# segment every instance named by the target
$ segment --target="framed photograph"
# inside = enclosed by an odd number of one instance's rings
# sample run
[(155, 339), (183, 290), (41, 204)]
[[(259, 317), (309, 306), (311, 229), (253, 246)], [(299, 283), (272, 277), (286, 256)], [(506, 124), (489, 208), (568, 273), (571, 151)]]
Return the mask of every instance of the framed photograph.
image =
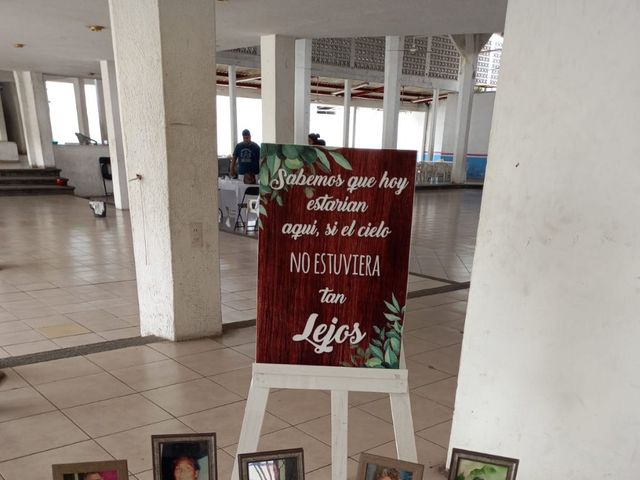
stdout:
[(242, 454), (238, 455), (239, 468), (240, 474), (240, 480), (304, 480), (304, 463), (303, 448), (292, 449), (273, 451)]
[(360, 454), (359, 468), (357, 476), (357, 480), (422, 480), (423, 476), (424, 466), (423, 465), (365, 453)]
[(204, 433), (200, 434), (180, 434), (152, 435), (153, 467), (154, 480), (217, 480), (216, 438), (214, 433)]
[(518, 459), (509, 458), (453, 448), (449, 476), (449, 480), (515, 480), (519, 461)]
[(87, 462), (78, 463), (58, 464), (52, 465), (53, 480), (128, 480), (129, 477), (127, 464), (127, 460), (113, 460), (109, 461)]

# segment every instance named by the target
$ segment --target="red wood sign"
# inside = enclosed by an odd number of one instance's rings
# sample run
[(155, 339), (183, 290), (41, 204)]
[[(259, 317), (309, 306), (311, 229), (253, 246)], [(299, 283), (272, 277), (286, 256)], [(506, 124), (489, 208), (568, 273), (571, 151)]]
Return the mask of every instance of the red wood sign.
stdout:
[(350, 149), (335, 149), (313, 146), (263, 144), (261, 150), (260, 189), (260, 221), (257, 328), (257, 362), (268, 363), (387, 368), (398, 368), (407, 283), (416, 154), (411, 151)]

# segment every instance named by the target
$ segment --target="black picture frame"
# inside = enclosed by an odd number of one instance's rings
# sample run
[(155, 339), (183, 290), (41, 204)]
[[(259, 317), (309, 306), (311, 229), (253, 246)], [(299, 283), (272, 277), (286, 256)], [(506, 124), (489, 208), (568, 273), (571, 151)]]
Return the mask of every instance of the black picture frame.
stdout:
[(218, 480), (216, 449), (216, 433), (195, 433), (193, 434), (176, 434), (152, 435), (153, 469), (153, 480), (174, 480), (173, 472), (176, 467), (198, 469), (198, 480)]
[(272, 465), (267, 465), (271, 462), (276, 462), (276, 467), (280, 464), (279, 469), (283, 466), (288, 469), (293, 469), (291, 474), (285, 474), (286, 480), (304, 480), (304, 453), (302, 448), (288, 449), (272, 451), (238, 454), (239, 474), (240, 480), (249, 480), (253, 478), (263, 478), (257, 473), (253, 477), (251, 467), (257, 468), (254, 464), (262, 464), (258, 468), (272, 468)]

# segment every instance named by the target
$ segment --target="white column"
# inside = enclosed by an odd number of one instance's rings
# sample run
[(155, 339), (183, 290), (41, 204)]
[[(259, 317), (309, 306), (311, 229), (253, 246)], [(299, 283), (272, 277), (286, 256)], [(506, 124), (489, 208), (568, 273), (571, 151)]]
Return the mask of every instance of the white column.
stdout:
[(385, 43), (385, 63), (384, 84), (383, 117), (382, 149), (397, 149), (398, 120), (400, 105), (400, 80), (402, 72), (404, 40), (404, 37), (396, 36), (387, 36)]
[(141, 333), (176, 340), (221, 334), (221, 319), (217, 198), (216, 125), (215, 2), (200, 0), (177, 2), (170, 0), (109, 0), (119, 99), (127, 169), (131, 178), (140, 173), (143, 179), (130, 183), (130, 208), (140, 309)]
[(295, 142), (298, 144), (307, 144), (308, 140), (310, 117), (310, 87), (311, 73), (312, 43), (312, 39), (299, 39), (295, 41)]
[(90, 137), (90, 135), (86, 102), (86, 96), (84, 88), (84, 80), (80, 78), (74, 78), (73, 82), (75, 98), (78, 123), (78, 132)]
[(430, 162), (433, 162), (434, 158), (435, 140), (435, 136), (438, 117), (438, 111), (440, 91), (439, 89), (434, 89), (433, 94), (433, 98), (430, 109), (430, 117), (428, 139), (428, 143), (427, 148), (429, 157), (428, 158)]
[(237, 88), (236, 79), (237, 81), (236, 70), (236, 65), (228, 65), (228, 82), (230, 117), (230, 126), (231, 146), (232, 152), (239, 140), (238, 133), (237, 110), (237, 98), (236, 94)]
[(102, 88), (104, 100), (103, 107), (106, 119), (108, 140), (113, 182), (114, 202), (117, 209), (129, 209), (128, 180), (123, 144), (123, 139), (120, 112), (118, 101), (118, 94), (115, 65), (113, 61), (103, 60), (100, 63), (102, 82)]
[(343, 146), (348, 148), (349, 144), (350, 117), (351, 103), (351, 97), (352, 83), (353, 83), (351, 79), (346, 79), (344, 85), (344, 92), (343, 131)]
[(6, 126), (6, 121), (5, 119), (4, 112), (2, 104), (2, 93), (0, 90), (0, 142), (4, 142), (8, 141), (8, 136)]
[[(450, 445), (520, 459), (517, 480), (606, 478), (634, 479), (639, 472), (638, 439), (640, 392), (638, 380), (640, 324), (637, 317), (640, 306), (640, 229), (636, 220), (640, 187), (640, 165), (637, 158), (640, 93), (640, 62), (631, 60), (626, 46), (640, 44), (640, 5), (637, 0), (573, 2), (509, 0), (505, 28), (508, 34), (503, 53), (490, 138), (489, 155), (473, 267)], [(609, 85), (615, 77), (615, 91), (604, 100), (593, 92), (593, 85)], [(540, 85), (541, 65), (554, 81)]]
[(426, 102), (424, 104), (425, 109), (423, 123), (421, 142), (419, 146), (418, 153), (418, 162), (424, 162), (425, 145), (427, 140), (427, 132), (429, 113), (429, 108)]
[(356, 137), (357, 127), (357, 115), (358, 109), (357, 105), (355, 105), (353, 111), (353, 122), (352, 127), (351, 148), (355, 148)]
[(95, 80), (97, 102), (98, 104), (98, 108), (100, 128), (100, 143), (104, 144), (104, 143), (108, 141), (108, 136), (106, 116), (105, 109), (105, 105), (103, 87), (103, 81), (99, 79)]
[(262, 121), (263, 141), (274, 143), (294, 143), (294, 100), (295, 78), (295, 38), (276, 35), (261, 36), (262, 107)]
[(35, 168), (55, 167), (55, 163), (52, 145), (52, 137), (48, 103), (44, 80), (42, 73), (23, 71), (15, 71), (14, 76), (20, 107), (20, 111), (27, 149), (29, 165)]
[(475, 71), (479, 52), (488, 39), (487, 35), (468, 34), (466, 35), (456, 35), (452, 37), (457, 46), (460, 53), (460, 67), (458, 79), (458, 94), (456, 134), (454, 148), (454, 162), (452, 172), (452, 183), (466, 183), (466, 159), (475, 81)]

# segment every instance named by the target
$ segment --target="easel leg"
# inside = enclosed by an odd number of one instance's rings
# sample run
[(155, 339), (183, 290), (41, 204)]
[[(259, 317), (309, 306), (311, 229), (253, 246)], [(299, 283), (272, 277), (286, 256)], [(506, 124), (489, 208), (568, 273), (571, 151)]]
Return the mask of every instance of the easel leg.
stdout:
[(332, 437), (332, 480), (347, 480), (347, 464), (348, 422), (348, 391), (344, 390), (331, 390), (331, 419), (332, 423), (331, 427)]
[[(238, 446), (237, 453), (255, 452), (257, 449), (268, 398), (269, 392), (269, 388), (256, 386), (252, 381), (248, 397)], [(236, 458), (233, 469), (232, 480), (239, 480), (239, 469), (236, 453)]]
[(409, 392), (404, 393), (390, 393), (390, 399), (398, 459), (411, 462), (417, 462), (417, 454), (410, 401)]

